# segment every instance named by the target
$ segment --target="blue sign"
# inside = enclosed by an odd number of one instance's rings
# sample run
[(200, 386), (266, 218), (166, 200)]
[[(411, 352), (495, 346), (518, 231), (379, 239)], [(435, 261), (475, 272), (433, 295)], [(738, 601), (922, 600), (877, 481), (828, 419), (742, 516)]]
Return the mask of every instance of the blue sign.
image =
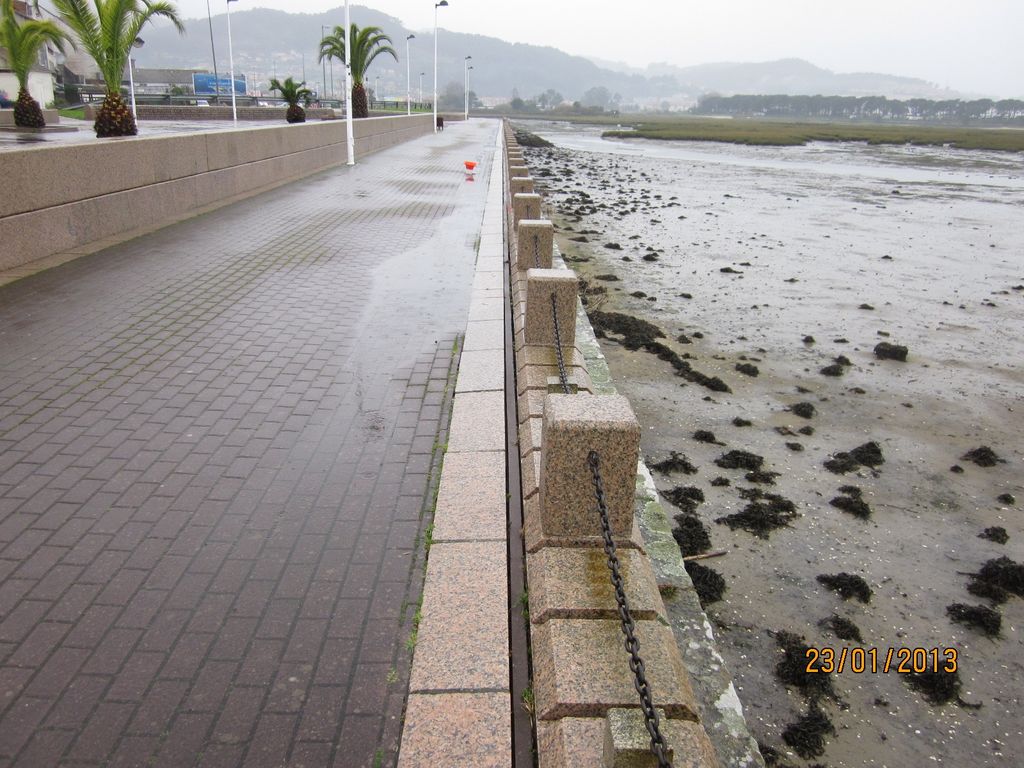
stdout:
[[(213, 74), (205, 73), (192, 73), (194, 93), (200, 95), (231, 94), (231, 80), (229, 76), (221, 76), (217, 79)], [(246, 95), (246, 83), (244, 75), (235, 75), (234, 90), (237, 95)]]

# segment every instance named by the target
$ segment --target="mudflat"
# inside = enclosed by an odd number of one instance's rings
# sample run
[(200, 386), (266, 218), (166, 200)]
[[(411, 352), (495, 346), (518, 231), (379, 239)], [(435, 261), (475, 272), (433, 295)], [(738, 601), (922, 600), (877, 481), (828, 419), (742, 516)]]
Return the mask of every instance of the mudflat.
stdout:
[(642, 443), (686, 554), (723, 549), (728, 554), (690, 565), (753, 730), (771, 766), (1002, 765), (1024, 752), (1020, 692), (1024, 687), (1024, 465), (1024, 236), (1024, 166), (1016, 153), (849, 144), (767, 147), (600, 139), (600, 129), (531, 123), (530, 129), (556, 146), (525, 150), (567, 262), (580, 275), (582, 292), (619, 390), (630, 398), (644, 428)]

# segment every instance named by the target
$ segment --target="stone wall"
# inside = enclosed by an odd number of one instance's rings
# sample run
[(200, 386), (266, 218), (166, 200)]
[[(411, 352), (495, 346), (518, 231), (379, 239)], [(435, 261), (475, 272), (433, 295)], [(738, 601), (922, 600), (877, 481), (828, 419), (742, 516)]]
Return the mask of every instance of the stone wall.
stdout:
[[(117, 238), (150, 230), (348, 161), (345, 122), (338, 120), (165, 136), (142, 137), (34, 148), (0, 153), (0, 167), (5, 188), (0, 200), (0, 270), (12, 269), (40, 259), (88, 252)], [(431, 116), (427, 115), (361, 119), (353, 124), (357, 158), (432, 132)]]
[[(14, 112), (14, 108), (0, 109), (0, 127), (15, 127)], [(58, 110), (54, 109), (42, 109), (43, 115), (46, 125), (56, 125), (60, 123), (60, 116)]]
[[(137, 109), (138, 120), (164, 120), (168, 121), (179, 120), (189, 121), (200, 120), (233, 120), (233, 114), (230, 104), (202, 107), (196, 106), (146, 105), (138, 104)], [(285, 122), (286, 107), (261, 107), (237, 106), (237, 113), (239, 121), (274, 121)], [(330, 108), (307, 108), (306, 113), (307, 119), (312, 120), (343, 118), (343, 113)], [(90, 104), (85, 106), (85, 119), (94, 120), (99, 109), (99, 104)]]

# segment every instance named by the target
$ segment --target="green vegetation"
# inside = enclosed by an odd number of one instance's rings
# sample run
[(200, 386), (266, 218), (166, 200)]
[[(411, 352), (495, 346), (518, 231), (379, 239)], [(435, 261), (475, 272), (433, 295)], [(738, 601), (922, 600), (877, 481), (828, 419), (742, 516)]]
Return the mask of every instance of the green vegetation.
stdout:
[(299, 101), (308, 103), (313, 91), (305, 87), (305, 82), (295, 83), (292, 77), (288, 77), (283, 83), (276, 78), (272, 78), (268, 84), (271, 91), (279, 91), (282, 98), (289, 104), (286, 114), (286, 121), (291, 124), (305, 122), (306, 118), (305, 112)]
[(85, 0), (53, 0), (53, 5), (66, 25), (71, 28), (80, 41), (82, 47), (94, 60), (105, 81), (106, 94), (94, 126), (97, 137), (136, 135), (137, 128), (134, 116), (121, 95), (121, 81), (132, 50), (143, 27), (156, 17), (165, 17), (184, 35), (184, 28), (174, 4), (163, 0), (96, 0), (91, 4)]
[[(849, 141), (873, 144), (906, 144), (928, 146), (950, 145), (962, 149), (983, 149), (1005, 151), (1024, 151), (1024, 130), (1010, 129), (965, 128), (930, 125), (898, 125), (792, 122), (766, 120), (682, 118), (678, 117), (653, 120), (642, 118), (632, 121), (621, 118), (606, 120), (624, 125), (635, 125), (635, 129), (606, 131), (601, 135), (612, 138), (643, 138), (661, 140), (705, 141), (757, 145), (786, 146), (802, 145), (812, 141)], [(580, 122), (607, 123), (588, 118)]]
[[(352, 81), (352, 113), (354, 118), (364, 118), (369, 116), (368, 103), (364, 83), (367, 70), (376, 57), (382, 54), (389, 54), (398, 62), (397, 54), (391, 46), (392, 40), (377, 26), (368, 26), (361, 29), (353, 22), (349, 32), (351, 56), (350, 62)], [(331, 34), (321, 40), (318, 60), (322, 61), (326, 58), (337, 58), (344, 67), (346, 48), (345, 31), (343, 26), (336, 26)]]
[(60, 109), (59, 113), (61, 117), (71, 118), (81, 120), (85, 120), (85, 113), (84, 108), (78, 107), (80, 108)]
[(47, 43), (51, 43), (63, 53), (66, 36), (52, 21), (30, 20), (19, 23), (14, 12), (13, 0), (0, 0), (0, 47), (6, 51), (7, 65), (14, 74), (18, 82), (19, 89), (14, 108), (15, 126), (31, 128), (44, 128), (45, 122), (39, 103), (28, 93), (28, 76), (40, 49)]

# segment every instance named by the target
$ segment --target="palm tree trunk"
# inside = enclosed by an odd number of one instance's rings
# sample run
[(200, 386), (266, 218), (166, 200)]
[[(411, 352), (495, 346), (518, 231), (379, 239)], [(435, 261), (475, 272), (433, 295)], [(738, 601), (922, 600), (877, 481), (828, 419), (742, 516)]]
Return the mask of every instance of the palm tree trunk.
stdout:
[(35, 128), (37, 129), (45, 127), (45, 122), (43, 114), (39, 104), (35, 99), (30, 96), (26, 89), (22, 87), (19, 91), (14, 110), (15, 125), (19, 127)]
[(304, 110), (299, 104), (291, 104), (286, 111), (286, 121), (291, 124), (298, 123), (302, 123), (306, 121), (306, 115)]
[(94, 124), (94, 129), (98, 138), (121, 136), (133, 136), (137, 134), (137, 126), (132, 112), (119, 93), (108, 93), (105, 97)]
[(369, 116), (368, 102), (366, 92), (362, 84), (357, 83), (352, 86), (352, 112), (354, 118), (365, 118)]

